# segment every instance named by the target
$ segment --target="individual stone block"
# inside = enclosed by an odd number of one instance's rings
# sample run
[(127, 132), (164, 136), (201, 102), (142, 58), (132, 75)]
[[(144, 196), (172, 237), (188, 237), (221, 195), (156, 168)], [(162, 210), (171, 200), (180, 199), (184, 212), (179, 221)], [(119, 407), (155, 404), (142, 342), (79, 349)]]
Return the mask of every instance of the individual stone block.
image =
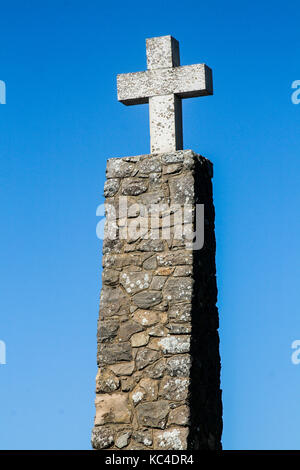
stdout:
[(131, 163), (127, 162), (120, 158), (112, 158), (107, 161), (107, 163), (106, 174), (107, 178), (123, 178), (128, 177), (133, 175), (135, 171), (135, 165)]
[(148, 185), (146, 180), (145, 179), (133, 178), (127, 178), (123, 180), (122, 187), (122, 194), (125, 195), (135, 196), (143, 193), (148, 190)]
[(131, 434), (131, 432), (126, 432), (124, 433), (120, 433), (117, 437), (115, 443), (116, 447), (119, 449), (121, 449), (127, 446), (129, 442)]
[(120, 384), (120, 380), (112, 373), (112, 371), (107, 370), (102, 372), (99, 368), (96, 378), (96, 393), (106, 393), (113, 392), (118, 389)]
[(92, 433), (92, 438), (91, 440), (93, 448), (98, 450), (105, 449), (109, 447), (114, 443), (114, 439), (113, 430), (107, 427), (103, 428), (104, 427), (94, 427)]
[(165, 267), (172, 267), (182, 265), (191, 265), (193, 261), (192, 251), (178, 250), (177, 250), (173, 252), (172, 251), (163, 253), (157, 255), (157, 260), (158, 266)]
[(129, 295), (133, 295), (148, 288), (149, 288), (152, 277), (149, 273), (145, 272), (123, 272), (120, 276), (120, 282), (123, 286), (126, 291)]
[(193, 281), (191, 278), (181, 277), (176, 278), (172, 278), (167, 281), (163, 291), (165, 297), (168, 301), (173, 303), (176, 302), (187, 301), (191, 302), (192, 296), (192, 291)]
[(145, 240), (141, 242), (140, 243), (138, 246), (138, 250), (145, 252), (162, 252), (164, 249), (165, 248), (163, 240), (149, 239), (150, 240)]
[(168, 425), (181, 425), (185, 426), (189, 424), (189, 420), (190, 416), (189, 407), (185, 405), (182, 405), (170, 411), (168, 422)]
[(119, 340), (126, 341), (128, 341), (132, 335), (139, 332), (143, 330), (143, 327), (139, 324), (134, 321), (130, 320), (128, 320), (120, 325), (118, 337), (119, 337)]
[(169, 336), (159, 339), (158, 344), (163, 351), (164, 353), (171, 354), (178, 354), (182, 353), (189, 352), (190, 348), (190, 336), (186, 335), (182, 335), (180, 336)]
[(170, 377), (166, 376), (161, 380), (159, 390), (159, 396), (164, 399), (177, 401), (181, 401), (186, 399), (188, 395), (189, 378)]
[(153, 256), (149, 258), (144, 261), (143, 268), (147, 270), (152, 270), (156, 268), (157, 266), (157, 258), (155, 254), (154, 256)]
[(173, 203), (184, 204), (191, 204), (194, 199), (194, 179), (192, 174), (188, 173), (179, 177), (175, 177), (171, 179), (169, 183), (171, 199)]
[(135, 333), (131, 338), (131, 343), (132, 347), (139, 347), (147, 345), (149, 341), (149, 335), (145, 332)]
[(138, 293), (133, 296), (133, 300), (134, 304), (138, 306), (140, 308), (145, 309), (150, 308), (159, 304), (162, 300), (162, 293), (157, 291), (152, 291), (148, 290), (150, 291), (142, 292)]
[(147, 366), (151, 364), (160, 358), (160, 353), (157, 351), (152, 350), (147, 348), (143, 348), (143, 349), (138, 350), (136, 357), (136, 366), (138, 370), (144, 369)]
[(134, 389), (131, 394), (131, 399), (134, 405), (137, 405), (139, 402), (144, 401), (153, 401), (157, 399), (158, 393), (158, 386), (157, 382), (149, 378), (142, 378), (139, 383)]
[(121, 315), (128, 312), (129, 308), (129, 299), (119, 286), (115, 286), (111, 287), (111, 286), (104, 285), (102, 289), (100, 300), (100, 314), (104, 317), (109, 317), (113, 315)]
[(121, 390), (124, 392), (128, 392), (132, 390), (134, 386), (135, 382), (133, 378), (134, 377), (123, 377), (121, 381)]
[(148, 366), (145, 372), (150, 377), (154, 379), (159, 379), (163, 377), (166, 366), (166, 360), (163, 358), (159, 360), (152, 365)]
[(191, 333), (191, 325), (188, 323), (183, 324), (181, 323), (169, 323), (167, 326), (169, 333), (174, 334), (186, 334)]
[(147, 326), (151, 326), (155, 324), (159, 321), (159, 318), (158, 313), (150, 310), (138, 310), (134, 313), (133, 317), (134, 321), (139, 323), (143, 326), (145, 327)]
[(101, 320), (103, 321), (99, 322), (98, 329), (98, 337), (100, 342), (108, 342), (112, 340), (117, 334), (118, 329), (119, 327), (119, 323), (115, 320)]
[(107, 268), (108, 269), (104, 269), (102, 273), (102, 278), (103, 284), (110, 285), (115, 285), (118, 283), (119, 279), (119, 271), (117, 271), (113, 269)]
[(130, 423), (131, 417), (131, 410), (129, 405), (128, 398), (126, 394), (118, 393), (114, 393), (110, 394), (101, 394), (97, 395), (95, 401), (96, 409), (95, 426), (101, 425), (109, 423), (118, 423), (122, 424), (126, 423)]
[(154, 448), (158, 450), (186, 450), (187, 446), (188, 428), (173, 427), (163, 431), (154, 431)]
[(167, 279), (167, 277), (165, 276), (154, 276), (150, 285), (150, 289), (155, 290), (162, 290), (163, 287)]
[(149, 158), (146, 157), (141, 161), (137, 163), (138, 175), (138, 176), (151, 177), (151, 175), (156, 174), (154, 173), (159, 174), (162, 170), (162, 165), (161, 160), (159, 157), (155, 157)]
[(177, 304), (171, 305), (168, 314), (170, 320), (173, 319), (179, 322), (187, 322), (191, 321), (191, 309), (192, 307), (190, 303), (184, 303), (180, 304)]
[(152, 434), (152, 430), (150, 430), (146, 428), (136, 431), (133, 432), (133, 437), (137, 442), (149, 447), (150, 446), (152, 446), (153, 441)]
[(120, 376), (126, 375), (124, 376), (130, 375), (133, 373), (135, 365), (134, 361), (130, 361), (132, 362), (124, 362), (117, 364), (113, 364), (109, 366), (109, 369), (113, 371), (115, 375)]
[(100, 345), (98, 357), (102, 364), (113, 364), (117, 362), (124, 361), (132, 361), (132, 351), (131, 344), (125, 342), (118, 344), (107, 344), (105, 343)]
[(141, 426), (145, 426), (164, 429), (166, 424), (169, 410), (169, 402), (165, 400), (160, 400), (155, 402), (144, 403), (140, 403), (137, 407), (137, 415), (138, 421)]
[(190, 373), (191, 362), (191, 358), (189, 354), (185, 354), (183, 355), (178, 355), (168, 358), (166, 362), (166, 369), (167, 373), (171, 376), (180, 377), (189, 377)]
[(104, 196), (107, 197), (111, 197), (115, 195), (118, 191), (120, 186), (120, 179), (114, 178), (113, 178), (106, 181), (104, 187)]

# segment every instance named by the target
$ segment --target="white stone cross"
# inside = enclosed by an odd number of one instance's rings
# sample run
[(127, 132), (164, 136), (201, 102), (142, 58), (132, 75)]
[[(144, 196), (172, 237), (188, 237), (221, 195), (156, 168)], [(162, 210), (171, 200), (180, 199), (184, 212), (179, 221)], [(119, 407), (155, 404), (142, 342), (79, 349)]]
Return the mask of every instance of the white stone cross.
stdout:
[(147, 70), (143, 72), (119, 74), (117, 78), (118, 100), (127, 105), (131, 105), (149, 103), (151, 153), (161, 153), (183, 149), (182, 116), (182, 108), (181, 99), (209, 95), (213, 95), (212, 70), (204, 64), (199, 64), (187, 66), (180, 66), (179, 45), (178, 41), (171, 36), (163, 36), (146, 39), (147, 65)]

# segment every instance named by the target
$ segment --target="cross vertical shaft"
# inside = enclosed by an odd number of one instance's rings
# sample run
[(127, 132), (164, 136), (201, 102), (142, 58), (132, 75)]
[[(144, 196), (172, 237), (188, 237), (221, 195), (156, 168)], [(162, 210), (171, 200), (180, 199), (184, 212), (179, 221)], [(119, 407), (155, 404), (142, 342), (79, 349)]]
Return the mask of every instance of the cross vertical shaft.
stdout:
[[(181, 99), (172, 93), (167, 95), (153, 96), (149, 98), (150, 134), (150, 147), (151, 153), (163, 152), (168, 151), (171, 147), (175, 150), (179, 150), (183, 148), (182, 115), (182, 106)], [(146, 39), (147, 66), (148, 70), (162, 69), (180, 66), (180, 61), (179, 44), (177, 40), (170, 36), (152, 38)]]

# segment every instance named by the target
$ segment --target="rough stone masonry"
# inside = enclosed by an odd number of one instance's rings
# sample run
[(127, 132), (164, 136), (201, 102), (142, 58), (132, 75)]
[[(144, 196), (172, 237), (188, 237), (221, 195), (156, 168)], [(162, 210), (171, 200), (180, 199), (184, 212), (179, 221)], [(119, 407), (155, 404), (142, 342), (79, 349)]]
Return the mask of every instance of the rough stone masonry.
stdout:
[[(103, 244), (103, 280), (98, 328), (98, 372), (96, 380), (96, 414), (92, 437), (92, 445), (96, 449), (152, 450), (221, 449), (222, 413), (220, 382), (220, 368), (215, 254), (214, 211), (212, 192), (212, 163), (189, 150), (149, 155), (109, 159), (107, 165), (107, 179), (104, 190), (107, 205), (105, 238)], [(196, 251), (185, 238), (175, 237), (176, 225), (175, 213), (164, 222), (168, 208), (192, 207), (192, 226), (195, 227), (195, 206), (204, 203), (204, 244), (202, 249)], [(140, 228), (130, 237), (121, 237), (123, 228), (136, 222)], [(127, 216), (117, 210), (123, 197), (127, 197), (128, 211)], [(169, 239), (159, 235), (165, 225), (169, 226)], [(154, 219), (155, 207), (164, 208)], [(115, 229), (115, 236), (111, 236), (111, 226)], [(154, 226), (144, 221), (156, 221)], [(112, 219), (112, 212), (116, 213), (117, 219)]]
[(95, 449), (152, 450), (221, 449), (222, 407), (220, 385), (220, 369), (215, 252), (214, 215), (212, 188), (212, 164), (205, 158), (189, 150), (183, 150), (181, 99), (212, 94), (212, 71), (204, 64), (180, 67), (179, 43), (170, 36), (147, 39), (147, 71), (118, 75), (118, 99), (126, 105), (149, 103), (150, 119), (151, 155), (108, 159), (104, 191), (106, 200), (106, 221), (103, 248), (103, 269), (98, 330), (98, 372), (96, 380), (96, 414), (91, 443)]

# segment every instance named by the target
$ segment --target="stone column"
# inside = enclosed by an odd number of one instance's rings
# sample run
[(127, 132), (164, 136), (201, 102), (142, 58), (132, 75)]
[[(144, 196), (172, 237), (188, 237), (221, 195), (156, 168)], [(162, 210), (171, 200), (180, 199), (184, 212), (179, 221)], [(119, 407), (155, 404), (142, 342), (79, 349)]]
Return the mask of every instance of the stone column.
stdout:
[[(222, 417), (217, 299), (215, 260), (214, 210), (212, 191), (212, 163), (188, 149), (171, 153), (109, 159), (107, 165), (107, 179), (104, 190), (106, 201), (106, 226), (103, 247), (103, 270), (98, 329), (98, 373), (96, 379), (96, 414), (91, 443), (95, 449), (154, 450), (221, 449)], [(204, 245), (197, 250), (190, 239), (190, 233), (199, 223), (204, 229)], [(198, 204), (204, 205), (204, 221), (196, 220), (196, 208)], [(186, 236), (179, 236), (184, 221)]]

